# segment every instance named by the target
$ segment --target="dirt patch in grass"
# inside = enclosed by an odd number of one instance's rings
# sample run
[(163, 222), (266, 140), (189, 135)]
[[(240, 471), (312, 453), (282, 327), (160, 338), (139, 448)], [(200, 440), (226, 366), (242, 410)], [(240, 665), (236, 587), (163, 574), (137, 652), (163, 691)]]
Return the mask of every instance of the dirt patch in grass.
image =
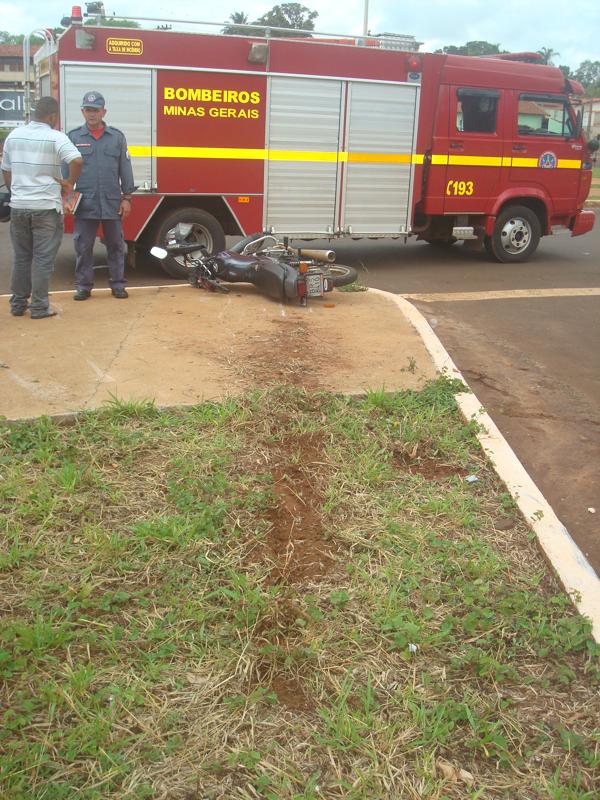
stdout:
[(21, 800), (162, 800), (182, 798), (293, 800), (371, 800), (375, 798), (589, 800), (600, 781), (600, 659), (589, 630), (549, 572), (506, 490), (487, 464), (470, 428), (457, 414), (452, 383), (441, 379), (418, 392), (372, 393), (353, 399), (286, 386), (170, 414), (145, 405), (118, 403), (61, 427), (48, 420), (0, 429), (0, 505), (6, 522), (0, 560), (0, 699), (5, 710), (0, 745), (0, 795)]
[(288, 436), (268, 448), (268, 462), (272, 477), (275, 502), (265, 515), (270, 527), (267, 536), (267, 557), (271, 564), (271, 580), (275, 583), (285, 583), (311, 582), (319, 578), (335, 565), (335, 557), (331, 542), (326, 542), (320, 488), (323, 484), (327, 466), (324, 462), (324, 438), (319, 432)]
[(243, 349), (239, 361), (238, 370), (251, 384), (263, 386), (270, 384), (285, 383), (295, 386), (301, 386), (308, 390), (315, 390), (321, 386), (328, 367), (335, 362), (336, 370), (351, 369), (352, 363), (343, 355), (344, 349), (339, 347), (342, 333), (334, 334), (325, 340), (315, 328), (295, 316), (273, 320), (273, 329), (269, 333), (251, 335)]
[(419, 457), (415, 454), (410, 454), (400, 450), (394, 451), (394, 463), (399, 469), (404, 470), (411, 474), (418, 474), (429, 480), (443, 479), (456, 476), (462, 478), (466, 478), (469, 474), (469, 470), (456, 465), (446, 464), (439, 460), (428, 456)]
[(315, 700), (310, 698), (306, 694), (304, 684), (299, 679), (295, 679), (285, 675), (275, 675), (272, 679), (271, 686), (277, 696), (278, 702), (290, 711), (300, 712), (315, 711)]

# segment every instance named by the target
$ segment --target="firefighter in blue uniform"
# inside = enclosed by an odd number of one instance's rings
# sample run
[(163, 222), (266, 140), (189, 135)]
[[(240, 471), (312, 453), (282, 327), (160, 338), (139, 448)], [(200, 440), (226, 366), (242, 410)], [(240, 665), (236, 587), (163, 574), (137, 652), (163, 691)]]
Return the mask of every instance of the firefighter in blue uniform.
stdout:
[(124, 274), (125, 254), (122, 221), (131, 211), (131, 195), (135, 188), (131, 163), (124, 134), (119, 130), (102, 122), (106, 112), (104, 96), (97, 91), (89, 91), (84, 95), (81, 106), (85, 124), (67, 134), (83, 158), (83, 167), (76, 186), (82, 197), (75, 212), (73, 241), (76, 255), (75, 282), (75, 300), (85, 300), (89, 298), (94, 284), (93, 249), (99, 223), (102, 223), (104, 242), (106, 246), (109, 271), (109, 283), (114, 297), (125, 300), (128, 296)]

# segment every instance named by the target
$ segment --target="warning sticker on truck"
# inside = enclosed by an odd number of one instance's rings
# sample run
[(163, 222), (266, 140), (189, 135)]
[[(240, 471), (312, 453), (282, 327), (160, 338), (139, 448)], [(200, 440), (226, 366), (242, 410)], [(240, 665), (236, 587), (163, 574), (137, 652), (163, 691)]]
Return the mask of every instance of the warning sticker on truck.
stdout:
[(121, 38), (111, 37), (106, 40), (106, 49), (108, 54), (129, 55), (142, 55), (143, 51), (143, 41), (139, 39)]

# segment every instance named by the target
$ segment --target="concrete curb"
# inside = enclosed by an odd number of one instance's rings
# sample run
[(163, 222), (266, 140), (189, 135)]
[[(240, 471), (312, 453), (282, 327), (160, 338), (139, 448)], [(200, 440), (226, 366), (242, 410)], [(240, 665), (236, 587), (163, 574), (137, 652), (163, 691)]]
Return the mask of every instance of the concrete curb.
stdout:
[[(475, 395), (470, 392), (456, 395), (458, 406), (467, 421), (475, 420), (481, 428), (477, 437), (499, 476), (518, 505), (526, 520), (536, 535), (543, 554), (546, 558), (579, 612), (590, 619), (592, 626), (592, 634), (596, 642), (600, 645), (600, 579), (525, 469)], [(439, 371), (468, 385), (449, 355), (421, 313), (406, 298), (376, 289), (368, 290), (385, 295), (395, 302), (420, 335), (436, 366)]]

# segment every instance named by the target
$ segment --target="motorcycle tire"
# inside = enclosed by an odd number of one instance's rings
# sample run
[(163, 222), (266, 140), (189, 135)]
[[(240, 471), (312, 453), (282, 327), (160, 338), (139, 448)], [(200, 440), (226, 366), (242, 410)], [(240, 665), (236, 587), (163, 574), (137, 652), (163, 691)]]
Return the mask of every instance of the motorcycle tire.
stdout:
[(327, 277), (334, 287), (340, 287), (349, 285), (355, 282), (358, 278), (358, 273), (356, 269), (348, 266), (336, 264), (328, 265), (327, 273)]

